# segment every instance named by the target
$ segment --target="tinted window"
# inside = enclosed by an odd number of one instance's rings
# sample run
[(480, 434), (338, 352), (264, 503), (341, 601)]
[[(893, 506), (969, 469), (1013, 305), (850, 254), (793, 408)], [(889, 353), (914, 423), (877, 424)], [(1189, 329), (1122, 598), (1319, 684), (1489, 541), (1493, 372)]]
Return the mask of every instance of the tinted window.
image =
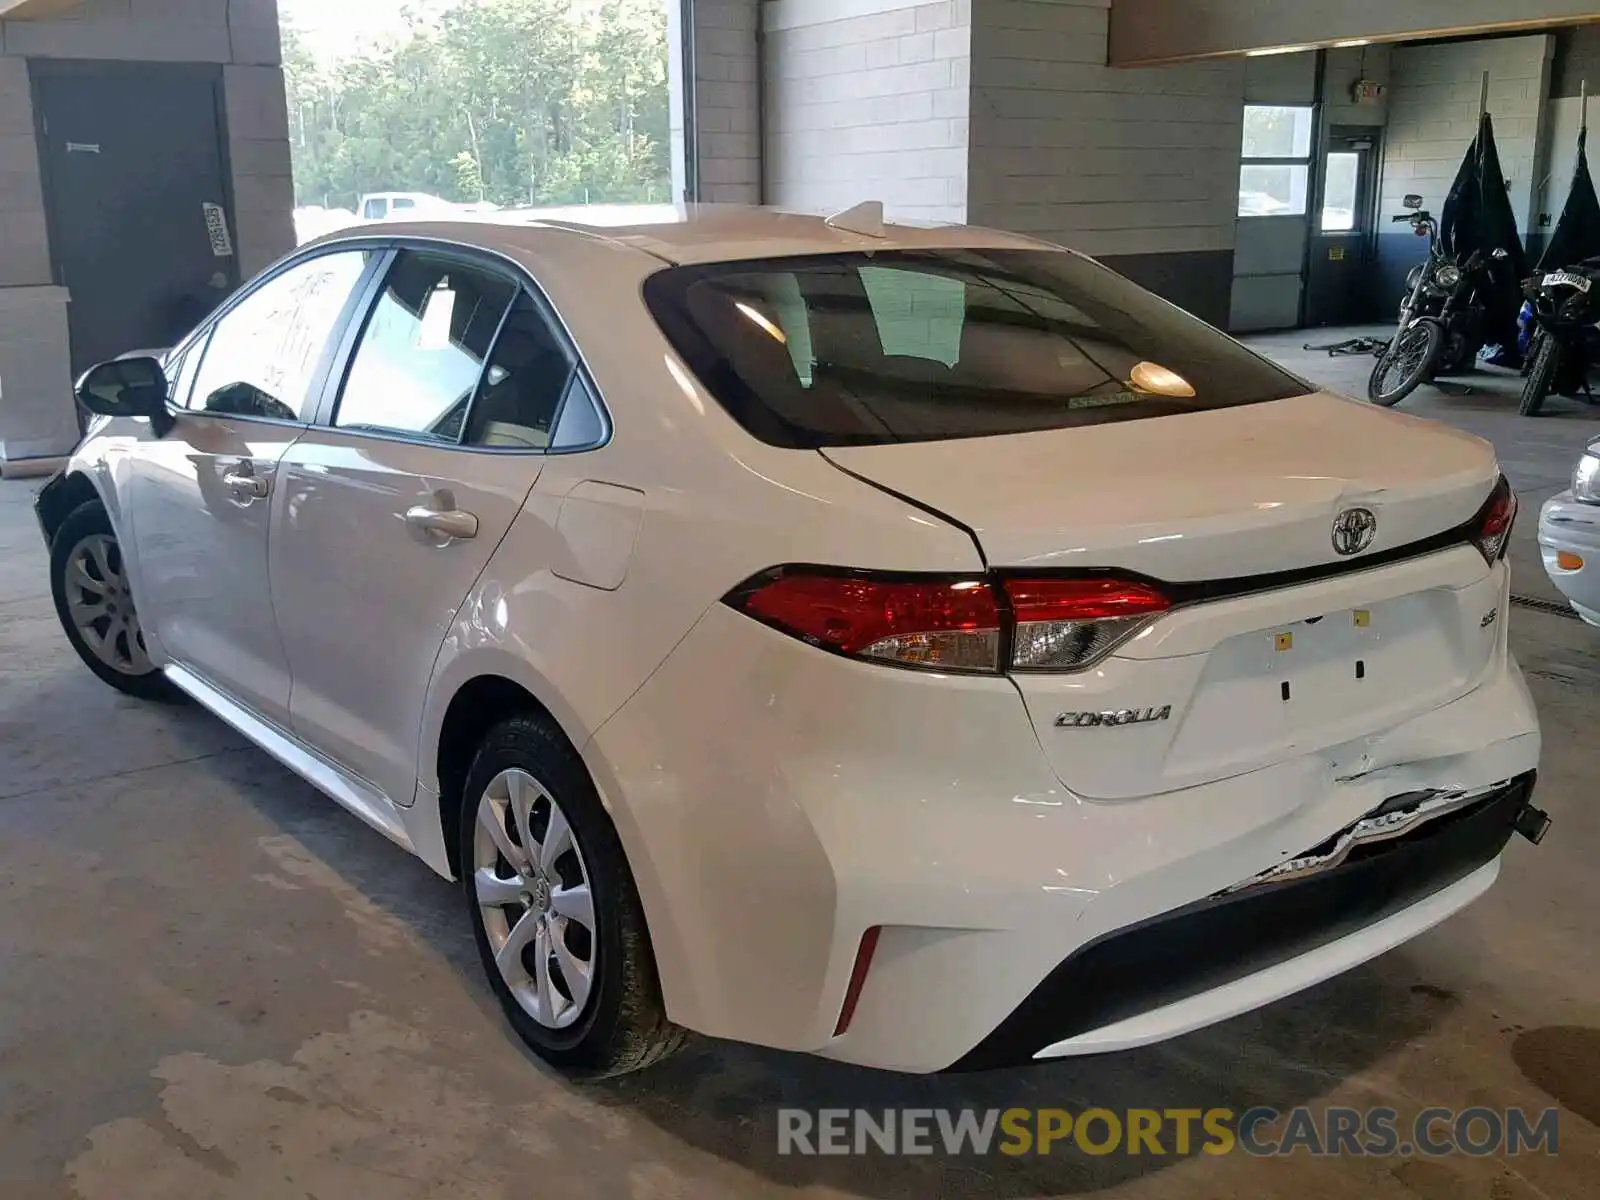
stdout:
[(323, 255), (295, 265), (264, 283), (216, 322), (190, 394), (189, 407), (209, 412), (292, 420), (305, 419), (310, 390), (329, 337), (366, 266), (368, 251), (347, 251)]
[(574, 373), (561, 409), (558, 424), (552, 444), (557, 449), (575, 449), (595, 446), (603, 438), (605, 430), (598, 403), (588, 385), (580, 374)]
[(1092, 261), (1065, 252), (942, 250), (833, 255), (669, 268), (647, 280), (645, 299), (671, 342), (723, 406), (752, 434), (775, 445), (800, 447), (926, 440), (1100, 424), (1252, 403), (1303, 394), (1310, 388), (1210, 327)]
[(555, 417), (573, 374), (573, 361), (530, 295), (521, 292), (496, 341), (482, 391), (472, 405), (466, 443), (480, 446), (531, 449), (548, 449)]
[(500, 275), (452, 258), (405, 250), (395, 259), (359, 344), (339, 401), (335, 422), (340, 427), (425, 436), (451, 442), (458, 441), (489, 350), (514, 295), (514, 286)]
[(363, 217), (367, 219), (378, 219), (383, 217), (387, 210), (387, 202), (380, 199), (369, 199), (365, 204), (363, 210)]

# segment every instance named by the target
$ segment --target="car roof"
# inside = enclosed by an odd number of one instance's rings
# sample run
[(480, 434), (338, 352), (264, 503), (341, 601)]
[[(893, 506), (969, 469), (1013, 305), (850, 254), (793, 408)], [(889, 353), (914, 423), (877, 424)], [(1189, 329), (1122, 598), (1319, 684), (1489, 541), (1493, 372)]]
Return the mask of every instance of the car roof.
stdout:
[(537, 210), (462, 214), (458, 219), (388, 223), (379, 235), (370, 227), (357, 227), (318, 239), (319, 243), (374, 236), (436, 238), (514, 256), (520, 251), (536, 251), (554, 239), (591, 241), (598, 253), (628, 247), (675, 265), (858, 251), (950, 248), (1039, 249), (1046, 243), (1022, 236), (971, 226), (882, 222), (882, 237), (832, 225), (822, 216), (739, 205), (685, 205), (646, 209), (650, 218), (639, 224), (605, 224), (543, 218)]

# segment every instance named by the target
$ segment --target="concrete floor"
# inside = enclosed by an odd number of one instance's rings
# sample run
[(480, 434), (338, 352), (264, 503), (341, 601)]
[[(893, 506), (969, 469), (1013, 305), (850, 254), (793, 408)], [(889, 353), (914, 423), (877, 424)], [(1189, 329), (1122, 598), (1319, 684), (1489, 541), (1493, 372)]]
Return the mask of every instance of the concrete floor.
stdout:
[[(519, 1052), (480, 978), (458, 897), (450, 887), (199, 711), (150, 707), (116, 696), (78, 664), (56, 625), (26, 483), (0, 483), (0, 1200), (207, 1200), (496, 1198), (943, 1197), (1321, 1197), (1515, 1200), (1600, 1194), (1600, 815), (1594, 787), (1600, 719), (1600, 632), (1545, 612), (1515, 610), (1511, 635), (1543, 714), (1547, 744), (1539, 798), (1557, 822), (1544, 847), (1512, 844), (1500, 886), (1462, 916), (1365, 968), (1267, 1010), (1147, 1051), (976, 1076), (912, 1080), (704, 1040), (658, 1070), (617, 1084), (570, 1086)], [(1496, 1159), (1127, 1158), (789, 1158), (776, 1155), (777, 1107), (1285, 1107), (1303, 1104), (1563, 1107), (1559, 1155)], [(1538, 592), (1543, 582), (1530, 547), (1535, 502), (1562, 484), (1580, 444), (1600, 428), (1587, 412), (1521, 421), (1498, 394), (1456, 399), (1421, 395), (1407, 405), (1493, 437), (1526, 503), (1516, 554), (1518, 591)], [(1318, 379), (1362, 378), (1368, 363), (1295, 355), (1298, 335), (1267, 344)]]

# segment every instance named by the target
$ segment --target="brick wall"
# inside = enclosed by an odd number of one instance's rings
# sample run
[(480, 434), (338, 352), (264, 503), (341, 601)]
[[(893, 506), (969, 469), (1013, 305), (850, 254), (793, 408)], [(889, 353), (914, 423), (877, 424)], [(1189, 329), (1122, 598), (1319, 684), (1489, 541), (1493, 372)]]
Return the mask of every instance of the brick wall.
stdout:
[(694, 0), (693, 103), (700, 201), (755, 204), (759, 200), (761, 139), (758, 131), (757, 42), (760, 0)]
[(971, 22), (972, 0), (778, 0), (766, 6), (768, 184), (772, 202), (805, 211), (835, 211), (867, 199), (882, 199), (889, 215), (903, 219), (960, 222), (967, 218)]

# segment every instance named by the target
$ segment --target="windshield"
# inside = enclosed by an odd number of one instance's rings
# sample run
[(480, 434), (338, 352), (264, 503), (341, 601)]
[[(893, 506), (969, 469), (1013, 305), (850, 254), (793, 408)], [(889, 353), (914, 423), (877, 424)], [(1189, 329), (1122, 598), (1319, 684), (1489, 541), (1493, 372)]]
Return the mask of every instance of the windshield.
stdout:
[(668, 268), (647, 279), (643, 295), (652, 313), (680, 355), (729, 413), (757, 438), (777, 446), (804, 448), (957, 438), (1102, 424), (1282, 399), (1315, 390), (1205, 324), (1088, 259), (1067, 252), (962, 249), (839, 254)]

